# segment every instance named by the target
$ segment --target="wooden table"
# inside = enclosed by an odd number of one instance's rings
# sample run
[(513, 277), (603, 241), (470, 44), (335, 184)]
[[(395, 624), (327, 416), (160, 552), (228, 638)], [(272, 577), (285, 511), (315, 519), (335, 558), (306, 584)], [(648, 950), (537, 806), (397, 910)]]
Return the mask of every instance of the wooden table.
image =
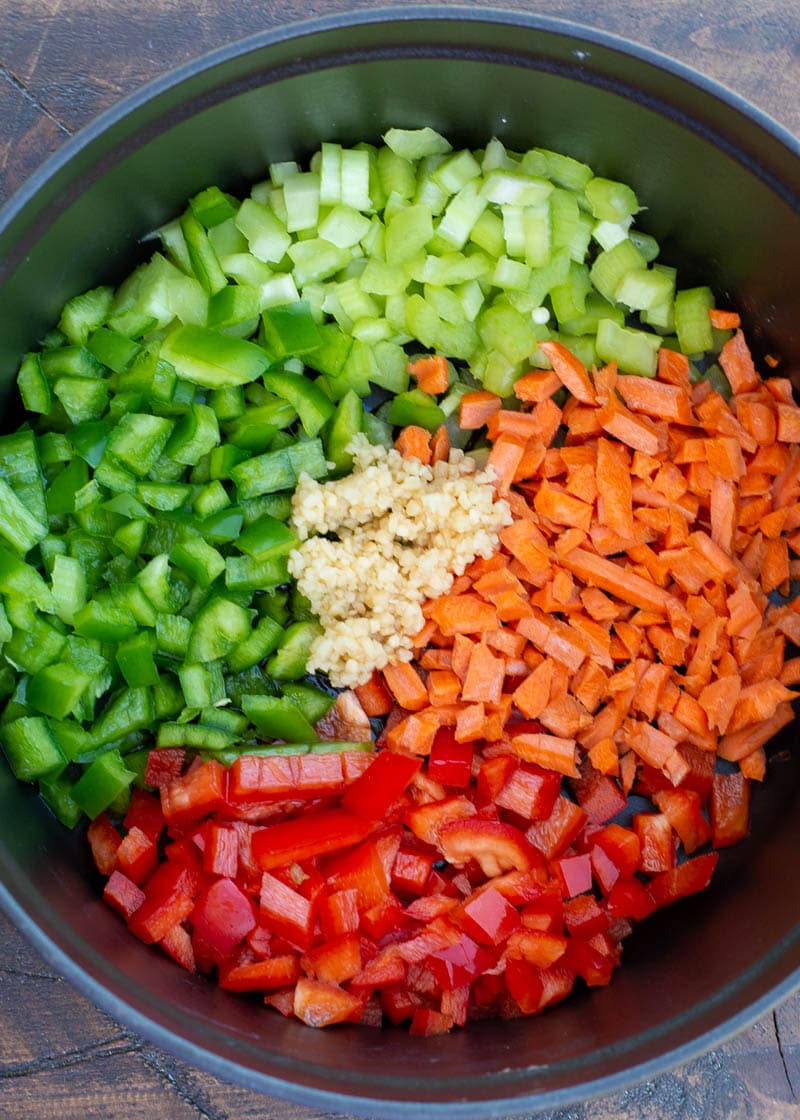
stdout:
[[(341, 9), (375, 7), (371, 0), (285, 0), (139, 0), (133, 5), (121, 0), (8, 0), (0, 5), (0, 203), (74, 132), (125, 94), (188, 58), (273, 25)], [(2, 917), (0, 935), (4, 949), (0, 971), (0, 1118), (78, 1120), (226, 1120), (231, 1117), (309, 1118), (320, 1114), (228, 1085), (147, 1044), (96, 1009), (49, 968)], [(726, 84), (765, 110), (793, 132), (800, 135), (800, 7), (795, 0), (755, 0), (746, 8), (726, 0), (582, 0), (539, 0), (539, 13), (570, 18), (653, 46)], [(800, 1117), (800, 999), (797, 995), (726, 1045), (665, 1076), (584, 1106), (550, 1115), (549, 1120), (690, 1120), (785, 1120)], [(532, 10), (530, 0), (506, 0), (506, 7)]]

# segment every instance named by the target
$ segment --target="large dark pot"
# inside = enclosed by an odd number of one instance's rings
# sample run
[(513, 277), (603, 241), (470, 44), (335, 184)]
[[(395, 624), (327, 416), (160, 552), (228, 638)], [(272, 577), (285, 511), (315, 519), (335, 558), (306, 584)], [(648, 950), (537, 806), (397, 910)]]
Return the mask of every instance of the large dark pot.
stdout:
[[(262, 176), (269, 161), (310, 155), (321, 139), (376, 140), (387, 126), (433, 125), (458, 142), (478, 146), (494, 133), (513, 147), (550, 146), (590, 162), (598, 172), (630, 181), (649, 208), (642, 225), (663, 243), (663, 260), (680, 265), (682, 285), (705, 281), (741, 310), (758, 349), (779, 353), (800, 378), (800, 145), (753, 109), (675, 64), (605, 35), (532, 16), (467, 9), (400, 8), (318, 21), (257, 36), (168, 75), (104, 116), (49, 160), (5, 210), (0, 231), (0, 375), (10, 393), (19, 356), (39, 338), (69, 296), (101, 281), (119, 281), (142, 253), (136, 238), (179, 210), (185, 197), (212, 181), (234, 189)], [(182, 972), (160, 953), (137, 942), (101, 901), (82, 835), (67, 835), (29, 790), (23, 790), (0, 764), (0, 901), (10, 916), (58, 969), (108, 1011), (158, 1043), (225, 1078), (326, 1109), (409, 1117), (421, 1107), (450, 1116), (488, 1116), (567, 1104), (665, 1070), (738, 1030), (800, 984), (800, 885), (789, 869), (800, 846), (800, 756), (773, 758), (765, 789), (757, 791), (752, 837), (725, 856), (710, 890), (646, 922), (628, 942), (625, 965), (609, 988), (582, 992), (534, 1021), (482, 1022), (442, 1039), (410, 1039), (405, 1031), (343, 1028), (317, 1033)], [(797, 731), (789, 726), (778, 746), (791, 748)]]

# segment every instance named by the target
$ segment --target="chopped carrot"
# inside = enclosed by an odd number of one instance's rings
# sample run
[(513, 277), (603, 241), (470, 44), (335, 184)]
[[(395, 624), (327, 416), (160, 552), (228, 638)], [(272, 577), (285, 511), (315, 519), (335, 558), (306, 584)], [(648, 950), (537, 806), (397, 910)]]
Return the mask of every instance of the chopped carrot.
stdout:
[(415, 425), (409, 425), (402, 430), (395, 441), (395, 446), (403, 458), (416, 458), (426, 465), (431, 463), (431, 434), (425, 429)]
[(434, 463), (448, 460), (450, 452), (450, 438), (446, 427), (442, 424), (432, 436), (430, 447), (431, 449), (431, 462)]
[(734, 394), (751, 391), (759, 386), (760, 379), (754, 365), (750, 351), (742, 331), (738, 328), (734, 335), (724, 345), (719, 356), (719, 362), (730, 384)]
[(526, 733), (510, 737), (512, 746), (516, 755), (524, 761), (537, 764), (547, 769), (554, 770), (569, 777), (579, 777), (576, 762), (576, 743), (574, 739), (541, 733)]
[(401, 708), (411, 711), (417, 711), (427, 706), (428, 702), (428, 693), (424, 683), (413, 665), (409, 662), (396, 662), (386, 666), (383, 671), (384, 680), (387, 687)]
[(375, 670), (368, 681), (354, 689), (357, 697), (366, 715), (371, 718), (388, 715), (392, 708), (392, 699), (378, 672)]
[(494, 393), (481, 390), (465, 394), (461, 399), (459, 406), (459, 426), (466, 430), (475, 430), (484, 426), (490, 417), (502, 407), (502, 399)]
[(498, 619), (495, 608), (473, 593), (459, 595), (445, 595), (436, 600), (433, 606), (433, 615), (445, 637), (458, 634), (477, 634), (497, 628)]
[(468, 668), (461, 693), (463, 700), (470, 702), (483, 702), (487, 704), (496, 704), (500, 702), (506, 668), (505, 659), (492, 653), (484, 641), (474, 644), (471, 654)]
[(597, 399), (594, 389), (586, 369), (577, 357), (570, 352), (564, 345), (556, 341), (546, 341), (540, 343), (540, 347), (550, 360), (553, 366), (554, 371), (563, 385), (567, 388), (574, 398), (584, 404), (595, 404)]
[(505, 496), (509, 493), (525, 451), (525, 440), (515, 435), (501, 435), (495, 441), (490, 452), (487, 465), (492, 468), (495, 474), (497, 492), (501, 496)]
[(520, 401), (537, 403), (546, 400), (561, 388), (562, 382), (555, 372), (551, 370), (536, 370), (522, 376), (514, 383), (514, 394)]
[(710, 309), (708, 313), (711, 324), (715, 329), (724, 330), (735, 330), (740, 327), (741, 323), (740, 315), (736, 312), (717, 309)]
[(516, 690), (513, 695), (514, 703), (521, 713), (530, 719), (538, 718), (547, 705), (549, 701), (554, 669), (554, 662), (548, 658), (533, 670)]
[(424, 392), (433, 395), (443, 394), (447, 391), (449, 383), (449, 371), (447, 359), (440, 355), (428, 355), (408, 363), (406, 369), (417, 381), (418, 388)]

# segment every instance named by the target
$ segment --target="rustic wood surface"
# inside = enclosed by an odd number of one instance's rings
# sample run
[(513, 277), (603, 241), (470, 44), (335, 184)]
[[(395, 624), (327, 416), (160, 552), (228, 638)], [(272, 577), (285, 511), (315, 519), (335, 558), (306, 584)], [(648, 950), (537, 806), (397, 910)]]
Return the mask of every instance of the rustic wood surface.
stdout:
[[(125, 94), (173, 66), (223, 44), (274, 25), (347, 8), (374, 8), (374, 0), (237, 0), (136, 0), (0, 0), (0, 202), (5, 201), (36, 167), (78, 129)], [(4, 919), (0, 918), (0, 1118), (78, 1120), (225, 1120), (236, 1117), (310, 1120), (321, 1114), (228, 1085), (147, 1044), (95, 1008), (49, 968)], [(753, 0), (748, 6), (724, 0), (583, 0), (539, 0), (538, 12), (568, 18), (630, 38), (689, 64), (740, 93), (800, 135), (800, 4), (795, 0)], [(799, 994), (726, 1045), (669, 1074), (626, 1091), (550, 1115), (549, 1120), (779, 1120), (800, 1116), (800, 998)], [(532, 10), (530, 0), (505, 0), (505, 7)]]

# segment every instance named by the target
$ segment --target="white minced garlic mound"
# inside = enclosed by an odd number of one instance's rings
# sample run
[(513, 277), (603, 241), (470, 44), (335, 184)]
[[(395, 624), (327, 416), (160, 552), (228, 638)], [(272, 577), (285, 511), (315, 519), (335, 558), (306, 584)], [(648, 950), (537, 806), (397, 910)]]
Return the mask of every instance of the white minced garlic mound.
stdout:
[(459, 450), (451, 450), (449, 461), (426, 466), (416, 459), (404, 459), (396, 450), (370, 444), (364, 435), (356, 435), (348, 447), (354, 458), (353, 472), (340, 480), (320, 483), (302, 474), (294, 494), (292, 525), (303, 543), (289, 555), (289, 570), (325, 631), (312, 645), (308, 671), (324, 670), (335, 687), (351, 687), (366, 682), (373, 671), (395, 661), (412, 660), (412, 639), (423, 627), (422, 603), (444, 594), (477, 556), (489, 558), (498, 547), (500, 529), (513, 521), (507, 501), (495, 498), (492, 468), (478, 472), (475, 462)]

